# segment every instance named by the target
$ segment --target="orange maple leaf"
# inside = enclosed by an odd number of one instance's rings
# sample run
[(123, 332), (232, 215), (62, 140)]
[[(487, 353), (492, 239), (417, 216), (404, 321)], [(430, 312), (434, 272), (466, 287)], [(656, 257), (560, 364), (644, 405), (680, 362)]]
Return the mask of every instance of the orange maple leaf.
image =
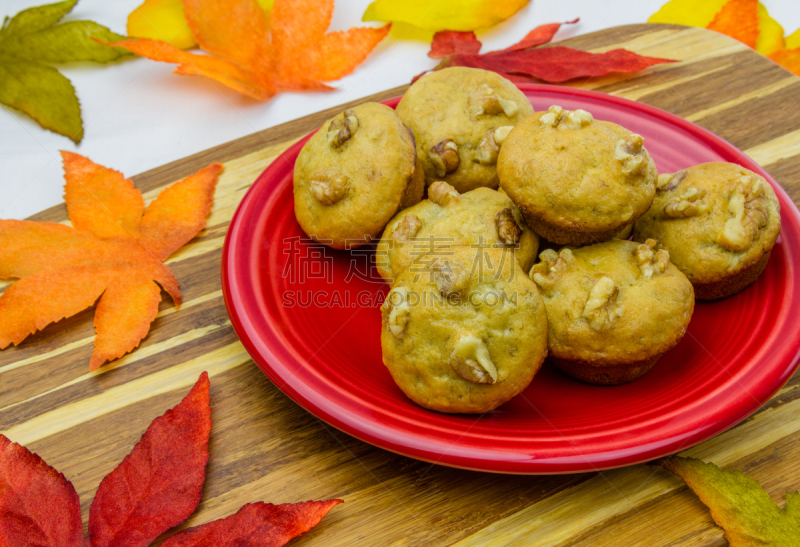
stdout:
[(769, 58), (795, 74), (800, 75), (800, 48), (788, 50), (780, 50), (768, 55)]
[(94, 325), (97, 333), (89, 366), (92, 370), (135, 349), (146, 335), (158, 311), (162, 288), (171, 296), (177, 308), (181, 304), (181, 295), (176, 278), (162, 261), (200, 232), (210, 210), (221, 164), (213, 164), (166, 189), (145, 209), (141, 193), (120, 172), (100, 166), (77, 154), (61, 151), (65, 173), (65, 199), (72, 227), (56, 223), (9, 220), (0, 220), (0, 279), (20, 279), (0, 295), (0, 350), (19, 342), (51, 323), (73, 315), (97, 303)]
[(734, 38), (755, 49), (759, 33), (758, 0), (729, 0), (716, 15), (707, 28), (727, 35)]
[(185, 14), (192, 34), (200, 47), (215, 56), (191, 54), (162, 41), (147, 39), (130, 39), (105, 45), (125, 48), (134, 53), (154, 60), (179, 64), (174, 73), (185, 75), (201, 75), (214, 79), (239, 92), (258, 100), (266, 100), (283, 91), (329, 90), (333, 88), (321, 82), (339, 79), (351, 73), (389, 32), (390, 24), (380, 28), (356, 28), (326, 34), (333, 14), (333, 0), (276, 0), (268, 20), (267, 16), (256, 0), (183, 0)]

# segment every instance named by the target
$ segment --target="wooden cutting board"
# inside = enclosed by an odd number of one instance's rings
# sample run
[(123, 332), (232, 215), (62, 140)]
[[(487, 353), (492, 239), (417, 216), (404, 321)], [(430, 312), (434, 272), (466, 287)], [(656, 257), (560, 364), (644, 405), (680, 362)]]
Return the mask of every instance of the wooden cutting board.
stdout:
[[(234, 513), (242, 504), (261, 500), (276, 503), (335, 498), (345, 499), (314, 530), (291, 543), (297, 546), (502, 546), (509, 545), (576, 546), (714, 546), (727, 544), (705, 508), (681, 481), (659, 468), (639, 465), (604, 472), (557, 476), (504, 476), (446, 468), (398, 456), (355, 439), (317, 420), (274, 387), (248, 357), (231, 327), (220, 290), (220, 257), (226, 229), (239, 201), (263, 169), (292, 143), (349, 104), (248, 136), (134, 177), (135, 183), (151, 201), (161, 188), (216, 160), (226, 164), (206, 230), (168, 261), (180, 282), (185, 302), (179, 312), (165, 299), (149, 335), (135, 352), (91, 374), (88, 367), (93, 341), (92, 310), (63, 321), (15, 347), (0, 352), (0, 432), (41, 455), (74, 483), (82, 503), (84, 522), (97, 485), (129, 451), (153, 419), (178, 402), (204, 369), (210, 373), (213, 414), (210, 461), (201, 505), (184, 526), (198, 525)], [(798, 203), (800, 191), (800, 79), (732, 39), (710, 31), (666, 25), (638, 25), (615, 28), (571, 39), (564, 44), (596, 52), (623, 47), (644, 55), (680, 59), (680, 63), (657, 66), (635, 75), (606, 77), (574, 85), (648, 103), (681, 116), (724, 137), (764, 166)], [(800, 489), (800, 373), (796, 375), (768, 404), (740, 425), (684, 453), (749, 473), (783, 506), (783, 491)], [(67, 219), (64, 206), (42, 212), (33, 219), (61, 222)], [(363, 100), (379, 100), (403, 94), (405, 85)]]

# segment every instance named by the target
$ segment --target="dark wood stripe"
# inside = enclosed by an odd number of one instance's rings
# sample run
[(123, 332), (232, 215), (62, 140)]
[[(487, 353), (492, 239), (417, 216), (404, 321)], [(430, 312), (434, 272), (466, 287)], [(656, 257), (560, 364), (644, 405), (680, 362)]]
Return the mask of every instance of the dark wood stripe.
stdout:
[[(193, 341), (171, 347), (156, 354), (117, 368), (107, 368), (105, 372), (68, 387), (56, 389), (89, 373), (88, 363), (93, 348), (91, 344), (61, 355), (50, 358), (36, 364), (12, 370), (3, 374), (3, 406), (17, 405), (0, 410), (0, 427), (5, 430), (63, 405), (100, 394), (112, 388), (168, 368), (177, 363), (181, 363), (237, 341), (238, 339), (230, 326), (216, 329)], [(213, 327), (225, 324), (229, 319), (220, 298), (191, 308), (180, 314), (173, 314), (156, 320), (140, 349), (169, 340), (175, 336), (197, 329)], [(53, 389), (57, 391), (25, 402), (30, 398)]]
[(767, 171), (777, 180), (782, 184), (796, 204), (800, 205), (800, 155), (784, 159), (767, 166)]
[[(791, 105), (800, 104), (800, 80), (765, 97), (754, 99), (698, 120), (698, 124), (720, 135), (742, 150), (747, 149), (797, 130), (800, 126), (797, 113), (791, 111)], [(785, 183), (792, 184), (792, 180)]]

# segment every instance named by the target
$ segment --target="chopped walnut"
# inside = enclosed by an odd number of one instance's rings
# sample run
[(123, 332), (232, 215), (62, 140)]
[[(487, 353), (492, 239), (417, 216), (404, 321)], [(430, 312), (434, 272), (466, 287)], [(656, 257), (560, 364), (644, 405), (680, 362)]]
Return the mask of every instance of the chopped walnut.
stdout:
[(458, 199), (460, 195), (453, 186), (443, 181), (435, 181), (428, 189), (428, 199), (432, 202), (443, 207)]
[(728, 206), (728, 212), (731, 216), (726, 222), (718, 240), (723, 247), (733, 251), (740, 251), (748, 249), (757, 237), (759, 230), (767, 224), (769, 211), (762, 181), (755, 176), (747, 175), (738, 179), (729, 197)]
[(416, 235), (422, 225), (422, 223), (416, 215), (412, 213), (408, 213), (403, 218), (395, 227), (392, 233), (392, 237), (395, 241), (402, 242), (407, 242)]
[(685, 218), (694, 216), (708, 211), (708, 204), (701, 199), (708, 193), (704, 189), (690, 188), (677, 197), (671, 199), (665, 206), (663, 210), (663, 216), (667, 218)]
[(595, 330), (604, 330), (610, 327), (614, 320), (621, 315), (622, 309), (616, 305), (619, 291), (612, 279), (605, 277), (601, 277), (594, 285), (590, 291), (582, 315), (587, 320), (589, 327)]
[(514, 126), (502, 126), (494, 130), (493, 137), (497, 145), (501, 145), (504, 141)]
[(645, 243), (640, 245), (635, 249), (634, 253), (643, 278), (648, 279), (652, 278), (654, 273), (664, 273), (667, 269), (670, 263), (670, 259), (668, 251), (663, 249), (655, 250), (657, 243), (655, 240), (648, 238)]
[(499, 151), (499, 147), (494, 138), (494, 130), (490, 129), (478, 145), (476, 157), (481, 164), (491, 165), (496, 163)]
[(495, 115), (503, 113), (510, 118), (514, 116), (518, 113), (518, 105), (513, 101), (503, 99), (490, 87), (486, 84), (481, 84), (471, 95), (469, 101), (469, 111), (472, 116), (477, 117), (485, 114), (490, 115)]
[(664, 192), (673, 190), (685, 179), (688, 174), (688, 170), (682, 170), (672, 174), (662, 174), (658, 176), (656, 186), (658, 192)]
[(623, 164), (622, 171), (629, 175), (637, 175), (642, 173), (646, 164), (647, 153), (643, 146), (644, 138), (637, 134), (632, 134), (626, 139), (620, 139), (617, 143), (615, 149), (615, 159)]
[(462, 291), (466, 288), (469, 282), (469, 273), (458, 266), (455, 270), (448, 260), (436, 260), (430, 267), (434, 281), (440, 294), (446, 298)]
[(530, 276), (539, 287), (545, 290), (549, 290), (553, 288), (557, 279), (562, 272), (566, 270), (567, 266), (574, 261), (574, 256), (572, 252), (569, 248), (565, 248), (558, 253), (552, 249), (548, 249), (542, 252), (539, 257), (542, 261), (534, 265), (530, 272)]
[(349, 183), (349, 177), (337, 169), (325, 169), (313, 173), (310, 178), (309, 189), (311, 193), (322, 205), (328, 206), (340, 201), (347, 194)]
[(458, 375), (464, 379), (476, 383), (485, 383), (492, 384), (497, 381), (498, 373), (496, 367), (492, 361), (487, 347), (483, 340), (473, 335), (462, 335), (456, 342), (450, 356), (450, 364)]
[(394, 337), (399, 339), (403, 337), (405, 329), (409, 319), (408, 292), (405, 287), (398, 287), (389, 292), (383, 305), (384, 311), (389, 311), (387, 323), (388, 328)]
[(354, 111), (352, 109), (344, 110), (343, 118), (336, 118), (332, 120), (328, 128), (327, 137), (328, 143), (334, 148), (338, 148), (352, 137), (356, 132), (359, 126), (359, 123)]
[(553, 105), (548, 110), (540, 119), (540, 124), (548, 125), (560, 129), (580, 129), (589, 125), (593, 122), (593, 117), (589, 112), (579, 109), (572, 111), (564, 110), (561, 106)]
[(457, 145), (452, 139), (447, 138), (430, 148), (428, 155), (436, 169), (437, 176), (442, 177), (449, 173), (453, 172), (458, 169), (460, 162)]
[(496, 215), (495, 221), (498, 237), (503, 244), (511, 246), (517, 245), (523, 232), (516, 219), (511, 208), (505, 208)]

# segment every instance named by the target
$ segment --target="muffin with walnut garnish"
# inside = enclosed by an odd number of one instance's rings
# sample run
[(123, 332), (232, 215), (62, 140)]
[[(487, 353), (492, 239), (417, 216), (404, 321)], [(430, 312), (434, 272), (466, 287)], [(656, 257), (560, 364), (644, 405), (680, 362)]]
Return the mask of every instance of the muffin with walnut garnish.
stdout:
[(428, 199), (401, 211), (388, 223), (376, 252), (376, 260), (379, 272), (388, 282), (435, 248), (446, 249), (458, 247), (504, 249), (509, 256), (515, 256), (524, 271), (528, 271), (535, 260), (539, 242), (538, 236), (528, 228), (519, 210), (505, 193), (487, 188), (478, 188), (460, 195), (451, 185), (438, 180), (429, 187)]
[(493, 72), (473, 68), (451, 67), (425, 75), (408, 89), (397, 107), (397, 114), (416, 136), (418, 154), (421, 158), (427, 184), (441, 179), (463, 193), (478, 187), (496, 188), (498, 184), (496, 166), (498, 152), (505, 136), (514, 125), (534, 112), (530, 102), (514, 84)]
[(764, 178), (738, 165), (713, 161), (671, 174), (659, 175), (656, 195), (650, 210), (636, 222), (633, 239), (655, 238), (669, 251), (673, 262), (692, 282), (697, 299), (708, 300), (724, 298), (740, 291), (756, 280), (766, 266), (770, 253), (780, 232), (780, 206), (774, 191)]
[(381, 340), (383, 360), (397, 385), (411, 400), (428, 409), (450, 413), (483, 413), (494, 409), (525, 389), (539, 369), (547, 353), (547, 316), (539, 291), (513, 259), (504, 258), (502, 249), (475, 249), (460, 247), (444, 253), (431, 253), (419, 268), (410, 267), (399, 275), (382, 308)]
[(531, 277), (541, 290), (549, 321), (549, 349), (552, 360), (561, 370), (578, 379), (594, 384), (613, 385), (632, 381), (647, 372), (665, 352), (674, 346), (683, 337), (694, 310), (694, 295), (691, 283), (670, 261), (669, 252), (657, 249), (656, 241), (650, 240), (643, 244), (618, 239), (579, 248), (564, 248), (559, 252), (549, 249), (540, 254), (541, 261), (531, 269)]
[(424, 174), (417, 158), (414, 136), (389, 107), (376, 103), (366, 103), (347, 110), (328, 121), (303, 147), (295, 163), (294, 176), (294, 201), (296, 218), (306, 234), (335, 248), (352, 248), (376, 238), (397, 211), (420, 201), (424, 192)]
[(498, 174), (500, 186), (520, 208), (529, 226), (544, 238), (558, 244), (581, 245), (608, 240), (621, 232), (647, 210), (654, 196), (657, 174), (654, 162), (643, 145), (644, 138), (614, 123), (595, 120), (589, 112), (582, 110), (567, 111), (558, 106), (551, 106), (548, 111), (535, 114), (518, 123), (505, 139), (498, 158)]

